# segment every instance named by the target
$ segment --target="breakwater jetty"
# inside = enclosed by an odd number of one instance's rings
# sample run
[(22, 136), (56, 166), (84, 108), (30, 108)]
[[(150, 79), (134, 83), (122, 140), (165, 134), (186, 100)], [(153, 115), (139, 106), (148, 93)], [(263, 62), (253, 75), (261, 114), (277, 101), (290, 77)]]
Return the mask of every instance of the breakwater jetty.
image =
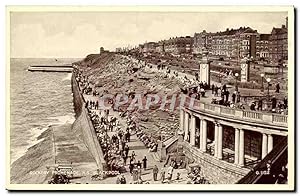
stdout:
[(28, 67), (28, 71), (35, 72), (66, 72), (71, 73), (73, 69), (72, 65), (71, 64), (67, 64), (65, 65), (38, 65), (30, 66)]

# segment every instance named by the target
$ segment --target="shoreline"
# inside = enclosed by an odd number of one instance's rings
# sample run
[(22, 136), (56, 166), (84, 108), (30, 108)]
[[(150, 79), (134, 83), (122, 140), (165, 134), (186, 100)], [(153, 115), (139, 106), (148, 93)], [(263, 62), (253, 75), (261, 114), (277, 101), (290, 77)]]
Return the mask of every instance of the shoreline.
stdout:
[(11, 177), (10, 175), (11, 184), (35, 184), (39, 183), (44, 184), (47, 179), (47, 175), (33, 175), (32, 172), (35, 171), (46, 171), (46, 166), (54, 163), (54, 152), (48, 149), (53, 149), (53, 144), (52, 139), (53, 129), (50, 127), (38, 136), (38, 140), (42, 140), (41, 141), (30, 147), (25, 154), (13, 162), (10, 167), (11, 171)]

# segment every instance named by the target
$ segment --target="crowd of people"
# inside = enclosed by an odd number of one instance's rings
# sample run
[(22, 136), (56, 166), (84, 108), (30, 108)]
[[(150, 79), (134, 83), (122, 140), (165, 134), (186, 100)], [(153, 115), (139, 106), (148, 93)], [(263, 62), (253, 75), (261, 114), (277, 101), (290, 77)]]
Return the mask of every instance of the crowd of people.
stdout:
[(196, 168), (193, 168), (191, 172), (188, 173), (188, 182), (186, 183), (191, 184), (210, 184), (208, 180), (207, 180), (202, 176), (200, 170), (202, 170), (198, 167), (194, 167)]
[[(265, 100), (267, 99), (263, 100), (262, 98), (257, 101), (255, 101), (251, 102), (250, 106), (250, 110), (255, 111), (271, 111), (269, 112), (285, 115), (287, 115), (288, 109), (288, 102), (287, 97), (284, 97), (283, 101), (278, 100), (275, 95), (269, 100), (271, 101)], [(271, 110), (269, 108), (267, 104), (264, 104), (267, 102), (265, 101), (270, 102)]]
[[(127, 114), (126, 129), (121, 128), (119, 120), (115, 117), (109, 117), (109, 110), (98, 110), (98, 101), (87, 100), (85, 104), (93, 125), (95, 128), (96, 134), (102, 150), (108, 171), (117, 171), (122, 174), (117, 176), (116, 183), (120, 184), (124, 184), (128, 183), (125, 177), (122, 173), (127, 172), (127, 165), (132, 178), (132, 183), (146, 183), (142, 178), (142, 169), (145, 170), (147, 169), (147, 158), (145, 155), (142, 160), (137, 160), (135, 152), (133, 150), (129, 155), (129, 146), (128, 144), (130, 141), (132, 133), (136, 133), (137, 137), (142, 141), (147, 148), (149, 148), (149, 152), (157, 152), (158, 144), (155, 138), (146, 134), (142, 131), (138, 129), (136, 124), (129, 114)], [(83, 93), (85, 93), (88, 91), (84, 91), (87, 85), (87, 77), (85, 77), (81, 74), (77, 74), (76, 79), (80, 85)], [(92, 89), (88, 92), (97, 92)], [(91, 95), (95, 96), (99, 93), (94, 93)], [(123, 117), (122, 112), (118, 115)], [(153, 172), (156, 173), (155, 168), (154, 167)], [(116, 173), (112, 175), (118, 175)]]
[(139, 130), (136, 134), (137, 136), (149, 150), (149, 152), (156, 152), (158, 147), (158, 143), (156, 139), (150, 135), (150, 136), (142, 130)]

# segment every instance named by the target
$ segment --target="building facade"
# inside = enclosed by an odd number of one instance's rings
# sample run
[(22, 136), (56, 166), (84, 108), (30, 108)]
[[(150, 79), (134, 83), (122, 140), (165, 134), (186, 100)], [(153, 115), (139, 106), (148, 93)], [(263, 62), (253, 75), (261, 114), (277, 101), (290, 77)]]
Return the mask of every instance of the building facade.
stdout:
[(192, 37), (188, 36), (184, 37), (179, 37), (171, 38), (168, 40), (164, 41), (164, 49), (166, 53), (175, 54), (188, 54), (192, 52), (192, 45), (193, 41)]
[(155, 42), (146, 42), (144, 45), (143, 49), (143, 53), (154, 53), (156, 50), (157, 43)]
[(256, 60), (261, 60), (268, 61), (269, 59), (269, 44), (270, 34), (261, 34), (260, 33), (259, 38), (256, 42)]
[(211, 50), (211, 45), (213, 37), (213, 33), (209, 33), (204, 30), (200, 33), (195, 33), (193, 38), (192, 53), (195, 54), (200, 54), (204, 51), (201, 51), (205, 48), (209, 50)]
[(283, 26), (280, 28), (273, 28), (269, 39), (269, 53), (270, 61), (273, 63), (282, 63), (288, 59), (288, 33), (287, 29), (285, 25), (281, 25)]
[(212, 57), (222, 59), (234, 59), (246, 57), (256, 57), (256, 40), (259, 39), (259, 35), (257, 31), (252, 29), (249, 27), (241, 27), (238, 29), (231, 29), (227, 28), (226, 31), (219, 32), (213, 33), (208, 33), (204, 31), (200, 33), (195, 33), (193, 45), (193, 53), (201, 53), (202, 48), (206, 47), (209, 51)]

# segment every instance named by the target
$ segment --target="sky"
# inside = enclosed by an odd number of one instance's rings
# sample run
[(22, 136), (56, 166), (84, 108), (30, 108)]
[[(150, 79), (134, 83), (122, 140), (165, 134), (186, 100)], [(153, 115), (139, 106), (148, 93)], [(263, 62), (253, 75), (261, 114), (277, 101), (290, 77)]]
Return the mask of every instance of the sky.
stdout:
[(134, 46), (147, 41), (157, 41), (177, 36), (193, 36), (195, 32), (200, 32), (204, 29), (209, 32), (223, 31), (227, 28), (251, 27), (261, 33), (270, 33), (273, 27), (279, 27), (286, 22), (287, 12), (245, 12), (243, 13), (231, 12), (214, 13), (210, 12), (183, 12), (179, 13), (173, 12), (10, 12), (10, 53), (12, 58), (57, 58), (61, 57), (70, 58), (82, 58), (91, 53), (99, 53), (99, 49), (102, 45), (105, 49), (114, 50), (118, 47), (123, 47), (129, 45)]

